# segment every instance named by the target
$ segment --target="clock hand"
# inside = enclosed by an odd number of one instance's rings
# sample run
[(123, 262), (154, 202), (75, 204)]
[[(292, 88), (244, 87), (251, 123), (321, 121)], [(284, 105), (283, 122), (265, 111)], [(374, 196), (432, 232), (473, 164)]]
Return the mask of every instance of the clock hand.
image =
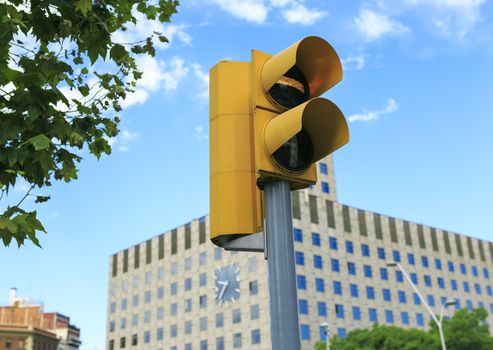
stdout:
[(230, 282), (226, 281), (222, 283), (221, 282), (217, 282), (223, 284), (223, 286), (220, 293), (218, 297), (218, 299), (221, 299), (223, 296), (226, 290), (229, 285), (229, 283)]

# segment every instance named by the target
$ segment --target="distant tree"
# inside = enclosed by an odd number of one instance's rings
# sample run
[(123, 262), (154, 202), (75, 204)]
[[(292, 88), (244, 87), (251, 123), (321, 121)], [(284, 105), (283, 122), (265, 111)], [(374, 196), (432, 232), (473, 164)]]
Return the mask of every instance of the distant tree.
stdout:
[[(334, 337), (331, 339), (330, 350), (441, 350), (441, 345), (438, 330), (434, 322), (430, 322), (430, 330), (427, 332), (416, 329), (406, 329), (390, 326), (382, 326), (376, 325), (369, 329), (358, 329), (350, 332), (346, 338)], [(493, 337), (491, 337), (487, 323), (485, 321), (488, 315), (485, 309), (475, 309), (470, 312), (466, 309), (462, 309), (455, 313), (453, 317), (449, 320), (445, 320), (443, 326), (447, 346), (447, 350), (493, 350)], [(325, 342), (320, 341), (315, 344), (315, 350), (325, 350)]]
[[(486, 322), (488, 315), (487, 310), (480, 308), (469, 311), (466, 309), (462, 309), (455, 313), (453, 317), (449, 320), (445, 320), (443, 327), (447, 346), (447, 350), (493, 350), (493, 338), (490, 334), (489, 328)], [(430, 331), (436, 340), (439, 336), (437, 327), (433, 324), (430, 324), (432, 327)]]
[[(147, 54), (154, 56), (154, 39), (167, 43), (167, 38), (157, 32), (139, 42), (117, 43), (112, 41), (112, 34), (120, 30), (125, 31), (128, 25), (136, 22), (136, 14), (142, 14), (148, 19), (168, 22), (178, 6), (177, 0), (120, 0), (116, 1), (98, 0), (12, 0), (0, 2), (0, 209), (0, 238), (6, 247), (14, 239), (20, 247), (27, 239), (40, 246), (36, 233), (45, 230), (35, 211), (28, 212), (20, 207), (28, 196), (35, 196), (35, 203), (46, 202), (50, 197), (31, 193), (36, 190), (51, 186), (53, 179), (69, 182), (77, 178), (77, 165), (83, 158), (75, 151), (85, 147), (98, 158), (103, 154), (111, 154), (111, 149), (108, 139), (117, 136), (119, 119), (116, 113), (121, 111), (120, 102), (132, 91), (142, 74), (137, 68), (135, 61), (136, 55)], [(13, 202), (9, 192), (22, 178), (29, 185), (25, 194)], [(78, 98), (71, 98), (61, 91), (72, 91)], [(98, 59), (103, 63), (96, 69), (94, 65)]]

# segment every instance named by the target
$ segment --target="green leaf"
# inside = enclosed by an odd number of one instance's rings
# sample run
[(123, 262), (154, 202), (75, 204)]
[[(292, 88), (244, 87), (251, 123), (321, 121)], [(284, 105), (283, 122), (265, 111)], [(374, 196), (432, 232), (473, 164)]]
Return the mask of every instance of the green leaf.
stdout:
[(75, 6), (76, 10), (80, 12), (86, 17), (88, 12), (92, 9), (92, 5), (91, 0), (79, 0), (75, 2)]
[(40, 203), (48, 201), (50, 198), (50, 196), (36, 196), (35, 203)]
[(44, 134), (40, 134), (36, 136), (31, 138), (24, 142), (19, 146), (22, 146), (28, 143), (32, 144), (36, 152), (37, 151), (47, 149), (49, 148), (51, 144), (51, 140), (45, 135)]

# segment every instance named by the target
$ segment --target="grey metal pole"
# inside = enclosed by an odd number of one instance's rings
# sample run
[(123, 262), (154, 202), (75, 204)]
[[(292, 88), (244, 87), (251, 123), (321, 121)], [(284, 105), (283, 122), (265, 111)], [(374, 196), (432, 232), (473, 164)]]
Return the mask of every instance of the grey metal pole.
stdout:
[(278, 181), (265, 184), (264, 189), (266, 212), (266, 228), (269, 284), (271, 329), (272, 350), (297, 350), (301, 348), (300, 343), (298, 314), (298, 305), (294, 253), (294, 247), (292, 233), (291, 197), (290, 188), (287, 182)]

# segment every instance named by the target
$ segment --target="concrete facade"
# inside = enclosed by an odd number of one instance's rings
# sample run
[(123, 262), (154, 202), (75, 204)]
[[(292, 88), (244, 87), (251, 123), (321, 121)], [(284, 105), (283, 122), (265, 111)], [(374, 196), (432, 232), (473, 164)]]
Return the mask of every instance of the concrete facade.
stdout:
[[(493, 243), (344, 205), (337, 202), (332, 159), (328, 156), (318, 164), (319, 182), (313, 188), (293, 193), (293, 220), (302, 350), (312, 349), (315, 342), (325, 337), (319, 325), (327, 321), (331, 335), (344, 336), (351, 329), (369, 327), (375, 323), (422, 328), (427, 328), (429, 316), (400, 273), (385, 264), (392, 259), (400, 261), (437, 314), (445, 299), (459, 299), (458, 307), (484, 307), (493, 314)], [(123, 348), (177, 350), (270, 349), (270, 325), (268, 302), (267, 265), (262, 254), (227, 252), (209, 243), (209, 217), (203, 217), (115, 254), (110, 258), (108, 311), (107, 348), (111, 350)], [(239, 277), (239, 296), (231, 294), (232, 300), (217, 302), (222, 287), (216, 283), (227, 266), (232, 275)], [(488, 322), (493, 326), (493, 319), (490, 315)], [(450, 316), (454, 310), (446, 310)]]

